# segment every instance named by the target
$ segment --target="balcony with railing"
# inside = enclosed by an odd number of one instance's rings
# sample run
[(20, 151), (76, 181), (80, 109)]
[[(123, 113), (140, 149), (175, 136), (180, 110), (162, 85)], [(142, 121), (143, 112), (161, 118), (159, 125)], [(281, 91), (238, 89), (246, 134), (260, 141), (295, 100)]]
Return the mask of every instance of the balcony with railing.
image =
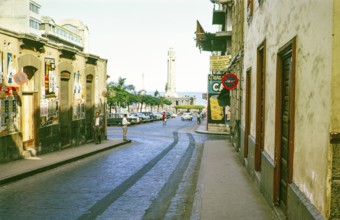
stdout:
[(61, 41), (58, 43), (65, 43), (71, 46), (75, 46), (80, 49), (83, 49), (84, 46), (82, 37), (66, 29), (55, 24), (53, 20), (51, 18), (47, 18), (45, 17), (42, 21), (40, 28), (41, 32), (42, 30), (42, 35), (48, 38), (50, 38), (56, 41)]

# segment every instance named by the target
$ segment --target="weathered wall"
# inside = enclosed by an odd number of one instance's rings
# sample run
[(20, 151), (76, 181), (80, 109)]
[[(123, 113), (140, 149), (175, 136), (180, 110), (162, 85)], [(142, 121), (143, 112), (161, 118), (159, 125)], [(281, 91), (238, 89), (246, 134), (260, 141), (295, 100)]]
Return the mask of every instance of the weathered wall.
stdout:
[[(335, 0), (333, 7), (334, 11), (333, 20), (333, 60), (332, 73), (331, 96), (331, 103), (332, 107), (331, 124), (330, 132), (340, 132), (340, 101), (339, 103), (340, 97), (340, 21), (340, 1)], [(331, 156), (332, 166), (331, 176), (332, 180), (331, 181), (332, 185), (331, 186), (330, 215), (330, 219), (340, 219), (340, 156), (340, 144), (334, 144), (331, 148), (333, 152), (332, 152)]]
[(331, 185), (332, 183), (331, 194), (331, 198), (330, 219), (340, 219), (340, 205), (339, 207), (340, 201), (340, 144), (334, 144), (333, 147), (333, 155), (332, 178)]
[(262, 157), (261, 162), (261, 175), (260, 188), (265, 198), (269, 204), (273, 204), (273, 190), (274, 186), (273, 182), (274, 170), (274, 162), (272, 158), (265, 152), (267, 151), (263, 151), (261, 157)]
[[(332, 25), (332, 0), (321, 1), (317, 0), (302, 1), (290, 0), (285, 1), (274, 0), (265, 2), (259, 7), (258, 2), (254, 0), (254, 13), (253, 18), (249, 25), (245, 23), (245, 32), (244, 79), (246, 68), (252, 67), (251, 85), (252, 91), (251, 104), (251, 127), (250, 132), (252, 136), (256, 136), (255, 132), (256, 120), (255, 116), (256, 84), (256, 49), (266, 38), (267, 48), (265, 98), (266, 102), (265, 111), (265, 134), (264, 149), (272, 159), (275, 154), (275, 146), (274, 142), (275, 132), (276, 67), (278, 50), (296, 36), (297, 42), (295, 109), (295, 129), (293, 181), (319, 211), (325, 215), (327, 208), (326, 201), (327, 176), (328, 162), (330, 114), (330, 104), (331, 62)], [(244, 112), (241, 123), (244, 127)]]
[(332, 61), (333, 61), (332, 71), (331, 98), (332, 106), (331, 131), (336, 132), (340, 132), (340, 101), (339, 103), (340, 97), (340, 21), (339, 23), (340, 17), (340, 1), (336, 0), (334, 2), (333, 10), (334, 8), (333, 27), (333, 57)]

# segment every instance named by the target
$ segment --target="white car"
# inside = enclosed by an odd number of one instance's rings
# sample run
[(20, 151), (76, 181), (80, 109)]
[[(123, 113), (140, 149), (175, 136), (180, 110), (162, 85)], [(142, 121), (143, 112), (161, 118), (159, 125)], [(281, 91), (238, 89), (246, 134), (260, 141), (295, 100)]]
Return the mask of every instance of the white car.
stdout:
[(182, 122), (183, 121), (186, 120), (188, 120), (192, 121), (193, 117), (191, 113), (183, 113), (181, 117)]
[(127, 118), (130, 123), (133, 124), (139, 124), (140, 122), (140, 121), (139, 117), (134, 116), (130, 114), (128, 114)]

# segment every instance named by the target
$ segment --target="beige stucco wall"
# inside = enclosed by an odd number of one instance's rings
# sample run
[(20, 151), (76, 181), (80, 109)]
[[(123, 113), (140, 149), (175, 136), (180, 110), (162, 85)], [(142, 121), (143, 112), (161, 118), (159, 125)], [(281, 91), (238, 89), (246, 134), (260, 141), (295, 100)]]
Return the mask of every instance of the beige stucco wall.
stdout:
[[(261, 7), (254, 0), (254, 14), (250, 25), (245, 24), (244, 80), (247, 68), (252, 67), (251, 86), (252, 90), (251, 105), (251, 135), (255, 137), (256, 120), (255, 116), (256, 96), (256, 54), (257, 48), (266, 38), (267, 48), (265, 98), (266, 102), (265, 111), (265, 150), (273, 159), (275, 154), (275, 110), (276, 88), (276, 74), (277, 54), (279, 49), (296, 36), (297, 43), (295, 109), (295, 131), (293, 181), (306, 196), (317, 208), (321, 213), (325, 213), (326, 207), (325, 197), (327, 184), (328, 152), (330, 117), (330, 98), (332, 42), (332, 0), (298, 0), (288, 0), (284, 1), (274, 0), (270, 1), (264, 1)], [(244, 127), (244, 112), (241, 119)]]
[[(100, 86), (97, 86), (98, 91), (94, 91), (96, 92), (95, 93), (99, 92), (97, 97), (95, 97), (95, 104), (98, 104), (98, 108), (102, 110), (100, 111), (103, 112), (105, 107), (106, 99), (105, 94), (107, 90), (106, 88), (107, 72), (107, 62), (103, 60), (101, 61), (103, 62), (97, 62), (96, 70), (96, 74), (94, 79), (96, 84), (96, 79), (98, 79), (98, 85)], [(106, 86), (103, 86), (104, 85)]]
[(332, 84), (331, 86), (332, 90), (332, 94), (331, 98), (332, 106), (331, 131), (332, 132), (340, 132), (340, 101), (339, 103), (340, 97), (340, 21), (340, 1), (336, 0), (335, 0), (333, 8), (334, 8), (334, 15), (333, 22), (334, 20), (333, 37), (333, 57), (332, 62), (333, 60), (332, 73)]

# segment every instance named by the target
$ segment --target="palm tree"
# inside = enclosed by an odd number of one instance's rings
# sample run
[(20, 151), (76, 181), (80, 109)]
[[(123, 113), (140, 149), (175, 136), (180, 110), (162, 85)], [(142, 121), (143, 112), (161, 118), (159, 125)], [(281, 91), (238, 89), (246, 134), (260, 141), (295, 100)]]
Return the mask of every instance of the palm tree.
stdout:
[(119, 77), (117, 82), (112, 82), (108, 83), (108, 100), (110, 107), (110, 111), (113, 105), (117, 113), (117, 107), (126, 106), (129, 108), (129, 106), (131, 98), (130, 94), (134, 92), (136, 86), (132, 85), (126, 85), (126, 78)]
[(160, 94), (157, 89), (154, 93), (155, 98), (156, 97), (160, 97)]
[(117, 82), (115, 83), (114, 83), (117, 88), (120, 89), (124, 90), (125, 91), (131, 91), (131, 92), (135, 90), (135, 86), (130, 84), (131, 85), (126, 85), (126, 78), (119, 77)]

